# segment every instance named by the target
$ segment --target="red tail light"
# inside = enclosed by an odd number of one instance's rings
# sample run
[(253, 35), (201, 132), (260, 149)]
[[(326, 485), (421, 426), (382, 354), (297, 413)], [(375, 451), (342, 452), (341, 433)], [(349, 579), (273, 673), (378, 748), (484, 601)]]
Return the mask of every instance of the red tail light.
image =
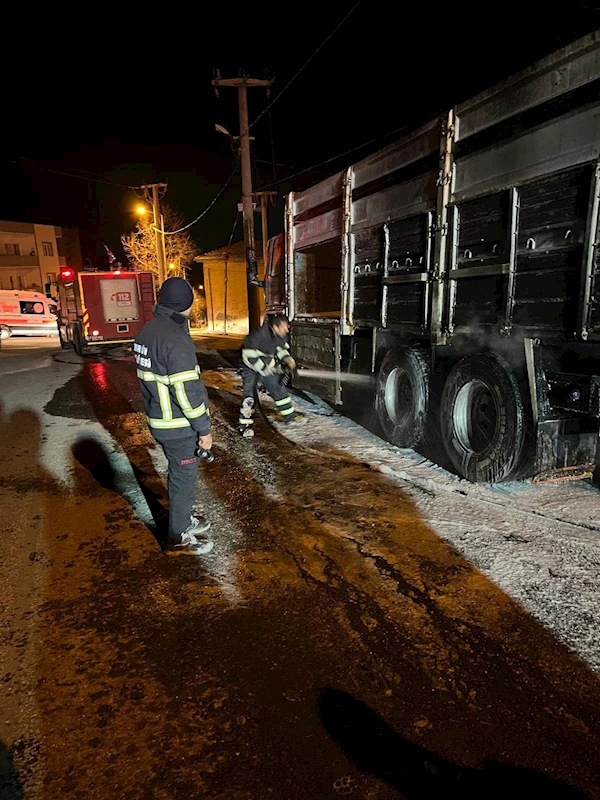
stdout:
[(74, 270), (70, 268), (64, 268), (60, 270), (60, 276), (62, 280), (69, 280), (73, 278), (74, 276)]

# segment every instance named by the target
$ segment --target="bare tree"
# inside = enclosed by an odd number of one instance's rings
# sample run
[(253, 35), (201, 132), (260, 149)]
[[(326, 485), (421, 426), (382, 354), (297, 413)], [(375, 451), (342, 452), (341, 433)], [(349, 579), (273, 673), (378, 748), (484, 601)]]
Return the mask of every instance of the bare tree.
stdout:
[(194, 301), (190, 315), (190, 322), (192, 326), (198, 328), (205, 327), (207, 324), (207, 308), (205, 294), (194, 288)]
[[(158, 275), (158, 265), (156, 251), (156, 236), (151, 215), (141, 218), (133, 232), (122, 236), (121, 240), (128, 258), (134, 267), (139, 270), (149, 270)], [(189, 270), (193, 264), (193, 259), (199, 253), (199, 249), (186, 230), (173, 235), (165, 235), (165, 245), (167, 269), (167, 277), (186, 277)], [(162, 209), (164, 220), (165, 232), (180, 229), (185, 223), (182, 216), (165, 205)]]

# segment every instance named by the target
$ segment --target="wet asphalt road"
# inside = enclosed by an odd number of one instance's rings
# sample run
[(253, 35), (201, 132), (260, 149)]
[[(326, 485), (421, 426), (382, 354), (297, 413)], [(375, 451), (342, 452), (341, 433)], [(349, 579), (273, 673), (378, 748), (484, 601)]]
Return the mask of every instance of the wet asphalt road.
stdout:
[[(161, 464), (144, 424), (131, 360), (87, 361), (83, 367), (55, 363), (5, 377), (17, 392), (40, 392), (40, 408), (3, 413), (1, 420), (0, 509), (3, 604), (0, 646), (3, 713), (0, 719), (0, 798), (193, 799), (244, 800), (355, 797), (360, 799), (522, 797), (552, 792), (555, 797), (600, 797), (600, 687), (597, 676), (505, 594), (428, 528), (401, 487), (356, 463), (342, 463), (299, 450), (261, 420), (254, 442), (239, 441), (235, 433), (236, 397), (223, 389), (210, 389), (217, 461), (202, 468), (199, 501), (213, 523), (215, 553), (200, 559), (164, 557), (158, 544), (165, 501)], [(53, 442), (72, 442), (58, 469), (52, 460)], [(200, 354), (202, 368), (213, 369), (219, 364), (211, 354)], [(129, 474), (115, 457), (115, 443), (130, 461)]]

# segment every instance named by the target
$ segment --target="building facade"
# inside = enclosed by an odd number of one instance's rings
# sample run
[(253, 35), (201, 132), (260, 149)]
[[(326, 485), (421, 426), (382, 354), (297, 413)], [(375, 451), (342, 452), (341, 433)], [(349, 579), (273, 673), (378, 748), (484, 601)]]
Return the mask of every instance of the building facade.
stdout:
[[(228, 247), (220, 248), (197, 257), (195, 260), (203, 265), (207, 316), (207, 331), (222, 334), (244, 334), (248, 332), (248, 302), (245, 255), (245, 246), (242, 241)], [(258, 274), (262, 276), (264, 267), (262, 257), (258, 257)], [(256, 242), (256, 252), (262, 254), (262, 243)], [(261, 310), (264, 312), (264, 302)]]
[(57, 277), (61, 266), (66, 265), (66, 259), (60, 253), (60, 247), (62, 232), (60, 227), (43, 224), (0, 221), (0, 289), (11, 290), (33, 290), (43, 292), (46, 283), (56, 284)]

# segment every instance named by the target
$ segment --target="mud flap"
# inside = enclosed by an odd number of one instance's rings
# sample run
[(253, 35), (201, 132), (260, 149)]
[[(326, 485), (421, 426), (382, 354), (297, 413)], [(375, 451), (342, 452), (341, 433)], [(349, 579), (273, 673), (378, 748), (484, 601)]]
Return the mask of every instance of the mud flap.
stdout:
[(532, 482), (536, 484), (560, 483), (568, 481), (587, 479), (593, 477), (595, 469), (594, 463), (589, 465), (570, 467), (565, 467), (561, 469), (552, 470), (535, 475)]
[(340, 334), (340, 324), (336, 321), (294, 321), (291, 326), (291, 350), (299, 368), (313, 374), (306, 375), (298, 374), (294, 379), (294, 387), (302, 390), (309, 391), (334, 404), (340, 405), (342, 401), (342, 392), (340, 368), (341, 355)]
[(536, 448), (536, 457), (534, 482), (557, 482), (557, 480), (573, 480), (589, 477), (595, 468), (598, 443), (598, 431), (573, 430), (581, 425), (580, 420), (558, 419), (541, 421), (538, 425)]

